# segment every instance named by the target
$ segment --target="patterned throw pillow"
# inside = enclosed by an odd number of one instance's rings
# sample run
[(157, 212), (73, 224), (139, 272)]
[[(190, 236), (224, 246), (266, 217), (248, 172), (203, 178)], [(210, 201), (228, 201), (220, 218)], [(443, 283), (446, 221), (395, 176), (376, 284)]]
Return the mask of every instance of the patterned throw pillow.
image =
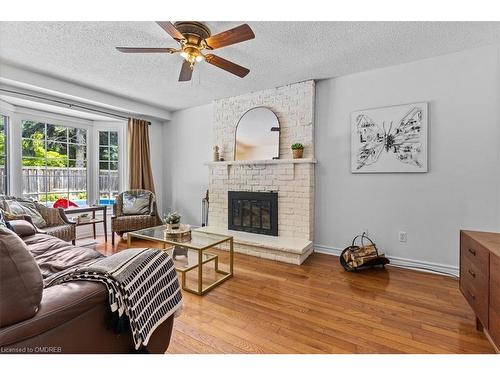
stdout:
[(140, 193), (129, 193), (127, 192), (123, 194), (123, 215), (146, 215), (150, 214), (150, 202), (151, 194), (146, 192)]
[[(33, 201), (25, 199), (17, 199), (5, 200), (8, 207), (9, 214), (18, 215), (17, 219), (21, 218), (22, 220), (22, 215), (27, 215), (31, 217), (35, 226), (39, 228), (43, 228), (47, 226), (46, 222), (37, 209)], [(13, 218), (8, 218), (9, 220), (13, 220)]]
[(12, 230), (12, 228), (10, 224), (10, 221), (15, 220), (23, 220), (25, 216), (21, 215), (18, 215), (12, 214), (6, 211), (5, 212), (3, 208), (0, 208), (0, 227), (5, 227), (11, 230)]
[(3, 227), (7, 227), (6, 221), (5, 219), (4, 212), (1, 208), (0, 210), (0, 226)]

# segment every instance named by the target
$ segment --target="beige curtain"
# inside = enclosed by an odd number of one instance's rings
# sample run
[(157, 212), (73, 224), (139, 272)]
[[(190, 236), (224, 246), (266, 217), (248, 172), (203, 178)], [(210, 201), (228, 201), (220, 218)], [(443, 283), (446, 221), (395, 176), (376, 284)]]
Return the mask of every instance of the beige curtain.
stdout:
[(128, 143), (129, 165), (129, 183), (130, 189), (144, 189), (154, 192), (154, 187), (153, 176), (151, 168), (149, 138), (149, 122), (139, 119), (130, 118), (128, 122)]

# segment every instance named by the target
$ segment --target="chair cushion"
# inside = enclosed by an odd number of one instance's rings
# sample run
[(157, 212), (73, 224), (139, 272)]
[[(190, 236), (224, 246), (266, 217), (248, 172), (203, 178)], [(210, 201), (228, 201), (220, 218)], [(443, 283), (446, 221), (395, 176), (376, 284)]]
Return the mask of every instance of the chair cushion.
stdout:
[(123, 210), (122, 208), (123, 215), (148, 215), (151, 211), (151, 192), (124, 192), (123, 195)]
[(5, 202), (7, 206), (8, 211), (13, 214), (18, 215), (29, 215), (32, 219), (34, 224), (39, 228), (43, 228), (47, 226), (47, 224), (45, 220), (37, 209), (35, 204), (32, 200), (20, 198), (16, 198), (14, 199), (6, 199)]
[(0, 226), (0, 301), (0, 327), (7, 326), (30, 318), (34, 316), (38, 310), (42, 298), (43, 284), (42, 276), (39, 268), (34, 258), (20, 237), (10, 230)]

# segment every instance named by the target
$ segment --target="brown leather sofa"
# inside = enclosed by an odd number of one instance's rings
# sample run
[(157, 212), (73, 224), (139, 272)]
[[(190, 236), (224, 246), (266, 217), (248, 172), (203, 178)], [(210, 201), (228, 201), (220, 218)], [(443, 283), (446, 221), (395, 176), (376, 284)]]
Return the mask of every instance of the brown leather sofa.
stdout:
[[(75, 246), (49, 235), (37, 233), (35, 228), (23, 220), (9, 222), (16, 233), (0, 225), (0, 353), (130, 353), (135, 352), (131, 333), (116, 334), (109, 326), (110, 309), (107, 290), (104, 285), (96, 282), (78, 281), (69, 282), (43, 289), (43, 285), (56, 273), (65, 269), (102, 256), (99, 252), (89, 249)], [(145, 351), (152, 353), (165, 353), (172, 333), (173, 315), (158, 327), (151, 338)]]

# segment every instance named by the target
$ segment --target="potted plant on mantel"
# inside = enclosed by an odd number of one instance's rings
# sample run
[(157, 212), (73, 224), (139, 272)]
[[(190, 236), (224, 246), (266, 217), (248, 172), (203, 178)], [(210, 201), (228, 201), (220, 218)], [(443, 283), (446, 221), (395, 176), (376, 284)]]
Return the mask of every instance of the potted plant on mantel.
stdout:
[(300, 143), (295, 143), (291, 145), (291, 147), (294, 159), (299, 159), (303, 157), (304, 146)]
[(174, 212), (170, 212), (165, 216), (164, 220), (164, 224), (166, 224), (167, 230), (170, 231), (175, 229), (179, 229), (180, 225), (181, 217), (177, 212), (173, 211)]

